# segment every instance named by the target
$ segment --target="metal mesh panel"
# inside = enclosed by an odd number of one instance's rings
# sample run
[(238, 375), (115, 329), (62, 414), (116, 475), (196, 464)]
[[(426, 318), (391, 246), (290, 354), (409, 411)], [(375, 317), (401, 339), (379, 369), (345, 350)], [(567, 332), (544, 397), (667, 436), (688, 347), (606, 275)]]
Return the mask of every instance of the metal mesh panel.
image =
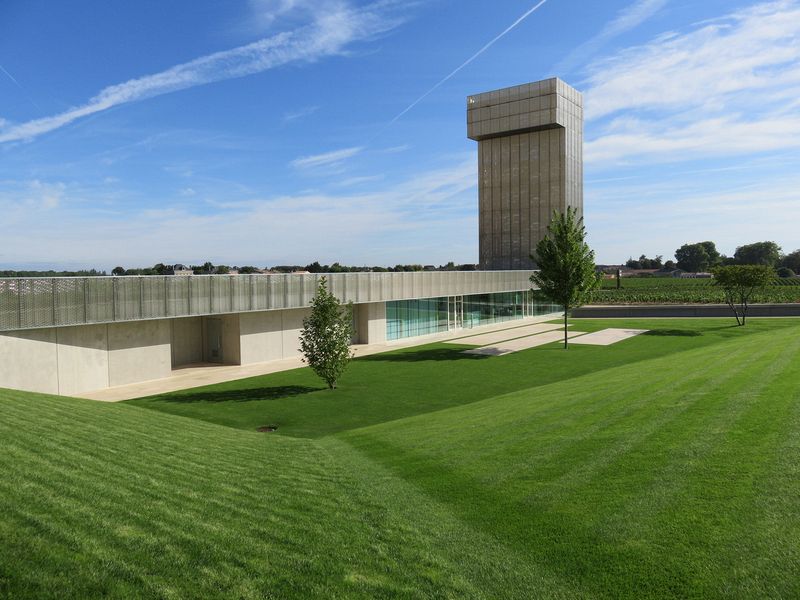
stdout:
[(166, 298), (167, 314), (170, 316), (178, 316), (191, 314), (189, 288), (190, 277), (186, 276), (180, 276), (176, 277), (166, 277)]
[(189, 292), (191, 310), (191, 314), (196, 315), (211, 314), (211, 277), (190, 277), (190, 294)]
[(82, 323), (86, 323), (86, 318), (85, 309), (86, 305), (85, 298), (85, 284), (83, 279), (62, 278), (53, 280), (53, 285), (55, 316), (55, 322), (59, 325), (69, 325)]
[(231, 298), (232, 304), (231, 311), (247, 311), (251, 310), (252, 292), (252, 276), (233, 276), (230, 278)]
[(41, 327), (54, 325), (54, 300), (52, 279), (29, 279), (20, 281), (20, 303), (19, 312), (21, 328)]
[(142, 303), (141, 313), (143, 318), (157, 318), (167, 316), (166, 295), (166, 280), (159, 278), (144, 277), (140, 279)]
[[(20, 278), (0, 279), (0, 330), (6, 330), (131, 320), (305, 307), (310, 303), (322, 274), (286, 274), (280, 275), (201, 276), (58, 278)], [(360, 303), (529, 290), (531, 271), (480, 271), (464, 272), (337, 273), (327, 275), (330, 291), (343, 302)]]
[(113, 289), (113, 280), (109, 278), (104, 278), (94, 277), (92, 278), (85, 278), (86, 292), (86, 322), (91, 323), (108, 322), (114, 320)]
[(118, 321), (139, 319), (142, 318), (142, 286), (140, 277), (118, 277), (113, 280), (115, 313), (115, 320)]
[(236, 276), (227, 276), (223, 277), (213, 277), (209, 278), (210, 282), (211, 296), (211, 308), (210, 312), (217, 313), (226, 313), (231, 312), (232, 308), (231, 291), (231, 278)]
[(268, 279), (269, 287), (269, 309), (283, 308), (284, 304), (283, 303), (284, 276), (273, 276)]
[(19, 318), (19, 292), (20, 280), (8, 279), (10, 280), (0, 280), (0, 330), (5, 330), (16, 329), (20, 327)]
[(270, 308), (270, 293), (269, 288), (270, 278), (266, 277), (251, 276), (253, 288), (253, 301), (252, 310), (265, 310)]
[(328, 289), (332, 294), (342, 301), (347, 301), (345, 298), (346, 289), (344, 284), (345, 280), (344, 274), (332, 274), (328, 276)]

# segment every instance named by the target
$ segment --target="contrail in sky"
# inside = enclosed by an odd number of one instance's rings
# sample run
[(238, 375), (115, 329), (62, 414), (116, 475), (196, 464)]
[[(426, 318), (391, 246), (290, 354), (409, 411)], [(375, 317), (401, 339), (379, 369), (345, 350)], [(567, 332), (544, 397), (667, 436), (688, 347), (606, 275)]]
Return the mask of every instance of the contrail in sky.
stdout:
[(548, 1), (546, 0), (541, 0), (522, 15), (503, 31), (486, 44), (459, 66), (438, 82), (401, 112), (399, 113), (376, 134), (373, 138), (377, 136), (407, 113), (434, 91), (468, 65), (482, 54), (498, 41), (515, 28), (523, 21)]
[(39, 110), (41, 110), (37, 103), (33, 99), (28, 93), (25, 89), (11, 74), (8, 70), (6, 70), (0, 63), (0, 71), (6, 75), (23, 93), (33, 105), (35, 107)]

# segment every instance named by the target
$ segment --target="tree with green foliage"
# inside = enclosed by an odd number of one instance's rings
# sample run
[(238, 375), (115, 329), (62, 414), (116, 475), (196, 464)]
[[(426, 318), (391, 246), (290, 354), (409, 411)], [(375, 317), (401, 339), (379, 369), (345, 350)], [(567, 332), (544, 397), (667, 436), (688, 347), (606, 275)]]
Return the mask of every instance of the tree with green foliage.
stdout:
[(773, 268), (778, 265), (781, 258), (781, 248), (774, 241), (763, 241), (737, 247), (734, 255), (735, 263), (742, 265), (765, 265)]
[(773, 268), (765, 265), (731, 265), (719, 267), (714, 270), (715, 284), (723, 288), (726, 302), (733, 312), (738, 325), (745, 326), (750, 300), (755, 292), (768, 286), (776, 276)]
[(704, 241), (699, 243), (705, 250), (708, 257), (708, 267), (714, 267), (719, 265), (722, 259), (720, 252), (716, 248), (716, 244), (712, 241)]
[(682, 244), (675, 252), (678, 268), (688, 272), (702, 272), (708, 269), (711, 265), (712, 258), (708, 253), (705, 243)]
[(800, 248), (782, 257), (781, 262), (781, 266), (791, 270), (796, 273), (800, 273)]
[(300, 335), (300, 349), (304, 360), (320, 378), (324, 380), (330, 389), (335, 389), (338, 380), (353, 357), (350, 345), (353, 333), (352, 318), (352, 310), (349, 305), (345, 306), (328, 290), (326, 277), (321, 277), (315, 297), (311, 300), (311, 314), (303, 320), (303, 328)]
[(599, 278), (596, 272), (594, 253), (585, 241), (586, 232), (582, 217), (578, 218), (577, 211), (569, 206), (565, 214), (555, 212), (548, 228), (548, 235), (538, 243), (532, 258), (537, 265), (538, 270), (530, 278), (532, 283), (539, 287), (540, 292), (564, 309), (564, 349), (568, 347), (567, 327), (569, 311), (585, 303), (599, 284)]

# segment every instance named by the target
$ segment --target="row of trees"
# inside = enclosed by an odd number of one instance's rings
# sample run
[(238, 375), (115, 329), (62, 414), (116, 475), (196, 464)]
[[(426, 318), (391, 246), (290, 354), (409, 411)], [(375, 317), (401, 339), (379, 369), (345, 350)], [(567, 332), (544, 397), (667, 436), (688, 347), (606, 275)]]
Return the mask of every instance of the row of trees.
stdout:
[[(393, 267), (371, 266), (347, 266), (336, 262), (330, 265), (315, 261), (306, 265), (279, 265), (265, 269), (282, 273), (289, 273), (299, 271), (307, 271), (311, 273), (381, 272), (408, 272), (432, 270), (441, 271), (473, 271), (477, 269), (477, 264), (456, 264), (452, 261), (439, 266), (415, 264), (397, 265)], [(201, 265), (192, 265), (188, 267), (196, 274), (227, 274), (233, 271), (242, 274), (256, 273), (260, 271), (256, 266), (241, 266), (215, 265), (209, 261)], [(165, 275), (171, 267), (162, 263), (158, 263), (152, 267), (127, 269), (121, 266), (116, 266), (111, 273), (118, 276), (132, 275)]]
[(478, 265), (474, 264), (457, 264), (451, 261), (443, 265), (435, 266), (431, 265), (411, 264), (398, 264), (393, 267), (373, 266), (352, 266), (342, 265), (337, 262), (330, 265), (326, 264), (322, 264), (315, 260), (314, 262), (304, 266), (294, 265), (280, 265), (272, 267), (271, 270), (282, 272), (305, 271), (312, 273), (331, 273), (354, 272), (403, 272), (434, 271), (472, 271), (477, 270)]
[(46, 270), (42, 271), (34, 270), (0, 270), (0, 277), (6, 278), (25, 277), (82, 277), (103, 276), (107, 275), (107, 272), (93, 269), (87, 270), (64, 271)]
[[(258, 272), (259, 268), (252, 266), (241, 266), (215, 265), (209, 261), (201, 265), (192, 265), (188, 267), (195, 274), (227, 274), (233, 271), (245, 274)], [(158, 263), (152, 267), (138, 268), (131, 268), (127, 269), (119, 265), (112, 270), (112, 275), (123, 276), (146, 275), (164, 275), (171, 271), (172, 265), (167, 265), (163, 263)]]
[(788, 254), (783, 254), (780, 246), (771, 240), (738, 246), (732, 257), (725, 256), (718, 251), (714, 242), (708, 241), (681, 245), (675, 252), (676, 262), (669, 260), (663, 261), (663, 255), (658, 255), (653, 258), (649, 258), (645, 255), (641, 255), (638, 259), (630, 258), (626, 262), (627, 267), (633, 269), (679, 269), (689, 272), (704, 272), (709, 271), (719, 266), (740, 265), (762, 265), (774, 268), (781, 268), (792, 272), (778, 272), (782, 275), (792, 275), (800, 272), (800, 249)]
[(714, 243), (710, 241), (706, 241), (690, 244), (685, 244), (676, 250), (677, 267), (686, 271), (695, 272), (711, 270), (719, 266), (742, 265), (763, 265), (774, 269), (781, 267), (788, 269), (795, 273), (800, 270), (800, 250), (784, 255), (779, 245), (772, 241), (758, 242), (737, 247), (732, 257), (728, 257), (719, 253)]

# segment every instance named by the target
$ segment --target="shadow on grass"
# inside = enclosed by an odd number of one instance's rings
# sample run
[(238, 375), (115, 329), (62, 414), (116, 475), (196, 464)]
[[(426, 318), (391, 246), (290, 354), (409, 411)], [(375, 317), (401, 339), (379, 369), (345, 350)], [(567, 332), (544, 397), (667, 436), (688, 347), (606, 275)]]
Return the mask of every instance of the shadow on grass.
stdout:
[(463, 351), (468, 348), (467, 347), (441, 348), (435, 348), (404, 352), (395, 352), (374, 354), (366, 357), (362, 357), (358, 360), (372, 362), (414, 362), (437, 361), (476, 360), (481, 360), (489, 357), (483, 355), (465, 354)]
[(652, 329), (642, 334), (647, 336), (670, 337), (695, 337), (703, 335), (702, 332), (696, 330), (674, 329)]
[(153, 398), (158, 401), (172, 403), (217, 402), (232, 402), (265, 401), (276, 400), (322, 390), (326, 388), (292, 385), (265, 387), (258, 387), (246, 389), (238, 389), (211, 391), (202, 391), (179, 394), (173, 393)]

